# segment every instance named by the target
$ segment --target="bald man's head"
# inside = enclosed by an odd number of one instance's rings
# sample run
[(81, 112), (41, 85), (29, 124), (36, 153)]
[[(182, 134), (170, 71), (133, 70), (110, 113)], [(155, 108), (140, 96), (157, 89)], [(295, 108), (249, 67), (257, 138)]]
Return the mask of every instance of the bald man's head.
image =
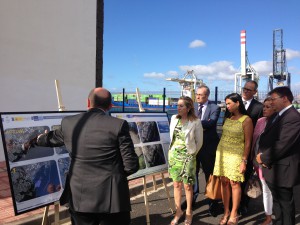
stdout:
[(91, 90), (89, 95), (88, 98), (89, 101), (88, 106), (90, 108), (101, 108), (104, 110), (109, 110), (111, 106), (112, 97), (110, 92), (104, 88), (96, 88)]

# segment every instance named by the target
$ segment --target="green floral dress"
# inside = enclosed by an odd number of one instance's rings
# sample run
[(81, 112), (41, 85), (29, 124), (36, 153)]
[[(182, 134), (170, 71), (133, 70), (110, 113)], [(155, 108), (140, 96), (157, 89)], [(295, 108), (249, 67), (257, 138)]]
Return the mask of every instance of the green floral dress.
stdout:
[(222, 129), (222, 134), (221, 139), (217, 148), (216, 155), (214, 170), (213, 174), (217, 176), (224, 176), (228, 178), (233, 181), (240, 182), (244, 182), (244, 175), (240, 173), (240, 166), (242, 161), (242, 157), (244, 152), (244, 144), (245, 140), (244, 135), (243, 125), (244, 120), (249, 116), (244, 115), (237, 120), (233, 120), (226, 118), (225, 122)]
[(181, 124), (181, 120), (179, 120), (175, 128), (173, 136), (173, 140), (170, 146), (169, 154), (168, 155), (169, 165), (168, 169), (170, 178), (172, 178), (173, 181), (182, 182), (185, 184), (189, 184), (193, 185), (195, 181), (196, 177), (196, 156), (192, 155), (187, 152), (187, 149), (185, 143), (185, 136), (184, 132), (185, 126)]

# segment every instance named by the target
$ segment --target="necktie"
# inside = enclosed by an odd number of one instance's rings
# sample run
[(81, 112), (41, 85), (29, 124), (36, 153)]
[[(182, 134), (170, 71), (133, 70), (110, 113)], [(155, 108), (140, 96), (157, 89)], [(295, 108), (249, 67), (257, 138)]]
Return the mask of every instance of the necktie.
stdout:
[(277, 114), (272, 121), (273, 124), (279, 117), (279, 114)]
[(244, 106), (246, 107), (247, 103), (247, 101), (243, 101)]
[(198, 117), (201, 121), (202, 115), (202, 111), (203, 105), (201, 104), (199, 104), (198, 109)]

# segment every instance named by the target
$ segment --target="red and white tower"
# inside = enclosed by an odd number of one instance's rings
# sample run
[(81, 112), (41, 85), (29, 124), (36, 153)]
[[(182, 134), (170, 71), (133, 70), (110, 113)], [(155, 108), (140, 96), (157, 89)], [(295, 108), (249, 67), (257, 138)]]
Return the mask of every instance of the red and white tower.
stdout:
[(246, 75), (246, 30), (242, 30), (240, 34), (241, 51), (241, 75), (244, 76)]
[(241, 54), (241, 63), (240, 72), (235, 74), (235, 87), (234, 91), (241, 94), (243, 83), (244, 82), (248, 82), (246, 81), (253, 80), (258, 81), (258, 75), (254, 69), (251, 66), (248, 59), (246, 48), (246, 30), (241, 30), (240, 34)]

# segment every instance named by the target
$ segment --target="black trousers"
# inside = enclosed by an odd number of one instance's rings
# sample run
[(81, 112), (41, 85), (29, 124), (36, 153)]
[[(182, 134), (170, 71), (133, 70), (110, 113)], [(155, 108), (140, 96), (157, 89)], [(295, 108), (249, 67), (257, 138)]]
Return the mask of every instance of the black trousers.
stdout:
[(280, 225), (295, 225), (295, 205), (293, 193), (293, 188), (291, 188), (279, 187), (275, 185), (268, 182), (267, 183), (267, 184), (272, 194), (273, 200), (273, 212), (275, 216), (275, 223), (273, 224)]
[(100, 225), (98, 224), (105, 225), (129, 225), (131, 221), (130, 214), (130, 212), (126, 212), (114, 213), (111, 214), (107, 213), (88, 213), (76, 212), (70, 209), (69, 210), (71, 217), (72, 225)]
[[(210, 175), (213, 173), (215, 161), (215, 151), (211, 152), (207, 152), (203, 151), (200, 150), (196, 157), (196, 180), (194, 185), (193, 186), (193, 198), (196, 199), (199, 194), (199, 181), (198, 176), (200, 169), (200, 164), (204, 173), (205, 175), (206, 184), (208, 180)], [(209, 199), (208, 202), (208, 204), (218, 202), (218, 200), (213, 200)]]
[(253, 164), (251, 160), (250, 159), (250, 155), (248, 158), (248, 162), (246, 168), (246, 172), (245, 170), (244, 177), (245, 179), (243, 183), (241, 183), (241, 198), (240, 207), (248, 207), (248, 206), (250, 199), (245, 193), (245, 190), (246, 184), (249, 179), (253, 173)]

